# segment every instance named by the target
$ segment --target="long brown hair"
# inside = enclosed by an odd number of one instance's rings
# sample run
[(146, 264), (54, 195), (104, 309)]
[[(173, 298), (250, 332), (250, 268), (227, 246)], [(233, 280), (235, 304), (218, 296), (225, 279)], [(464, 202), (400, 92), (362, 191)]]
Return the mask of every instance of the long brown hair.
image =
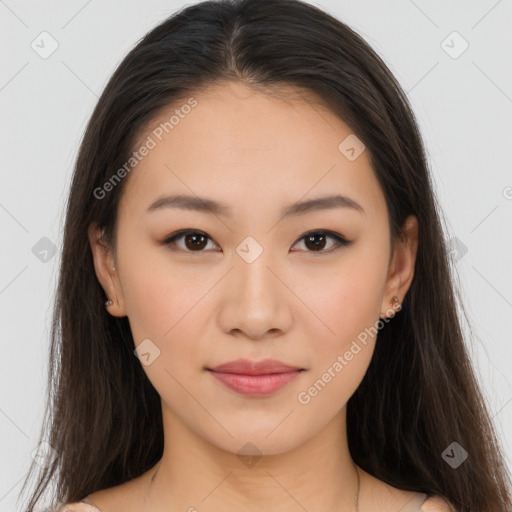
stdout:
[[(448, 497), (458, 511), (503, 512), (511, 508), (510, 477), (498, 445), (496, 434), (466, 350), (456, 304), (455, 272), (450, 263), (438, 206), (416, 120), (404, 92), (384, 62), (356, 32), (321, 9), (298, 0), (223, 0), (201, 2), (182, 9), (153, 29), (129, 52), (109, 81), (94, 110), (80, 146), (67, 205), (61, 265), (51, 333), (49, 362), (48, 401), (40, 440), (49, 442), (57, 457), (40, 470), (26, 509), (31, 512), (53, 481), (55, 503), (78, 501), (90, 493), (128, 481), (153, 467), (163, 454), (163, 431), (160, 398), (133, 353), (134, 345), (127, 317), (114, 319), (104, 308), (105, 294), (95, 275), (87, 230), (93, 221), (105, 229), (105, 240), (115, 245), (117, 208), (126, 178), (99, 199), (97, 191), (127, 162), (144, 127), (166, 106), (209, 85), (235, 79), (264, 91), (289, 85), (312, 92), (349, 125), (366, 146), (387, 203), (391, 238), (396, 241), (406, 216), (415, 215), (419, 222), (419, 244), (413, 280), (399, 314), (379, 331), (375, 352), (363, 381), (348, 403), (347, 420), (349, 448), (354, 461), (367, 472), (395, 487)], [(455, 441), (470, 454), (456, 470), (447, 463), (441, 454)], [(23, 489), (37, 466), (33, 463)]]

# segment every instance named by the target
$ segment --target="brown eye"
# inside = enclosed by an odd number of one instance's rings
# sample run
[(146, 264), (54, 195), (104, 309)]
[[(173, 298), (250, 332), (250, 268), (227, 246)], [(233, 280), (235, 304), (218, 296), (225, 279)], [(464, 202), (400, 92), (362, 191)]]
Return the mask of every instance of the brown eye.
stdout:
[[(173, 234), (162, 242), (165, 245), (169, 246), (172, 250), (176, 250), (176, 248), (172, 246), (177, 245), (177, 249), (187, 252), (206, 252), (202, 250), (207, 246), (209, 240), (211, 240), (209, 236), (199, 231), (187, 230), (183, 230)], [(176, 244), (177, 241), (181, 241), (182, 239), (185, 245)]]
[(188, 249), (194, 250), (198, 249), (199, 250), (203, 249), (206, 245), (206, 237), (201, 234), (185, 234), (184, 237), (185, 244)]
[(314, 233), (316, 234), (311, 234), (305, 237), (305, 246), (314, 251), (321, 250), (325, 248), (326, 242), (326, 235), (322, 233)]
[[(180, 230), (167, 238), (161, 243), (174, 250), (180, 250), (185, 252), (194, 253), (207, 252), (204, 250), (207, 246), (209, 241), (213, 242), (214, 248), (221, 249), (207, 234), (196, 230)], [(352, 241), (347, 240), (339, 234), (328, 231), (312, 231), (302, 236), (296, 244), (303, 241), (306, 248), (306, 252), (322, 254), (333, 252), (341, 247), (350, 245)], [(178, 242), (183, 240), (184, 244), (180, 245)], [(333, 241), (329, 246), (329, 240)]]
[[(337, 233), (325, 231), (313, 231), (302, 236), (299, 240), (299, 242), (303, 241), (306, 248), (306, 252), (320, 253), (331, 253), (341, 247), (350, 245), (353, 242), (347, 240)], [(328, 246), (328, 239), (334, 240), (335, 241)], [(328, 249), (324, 250), (327, 244)]]

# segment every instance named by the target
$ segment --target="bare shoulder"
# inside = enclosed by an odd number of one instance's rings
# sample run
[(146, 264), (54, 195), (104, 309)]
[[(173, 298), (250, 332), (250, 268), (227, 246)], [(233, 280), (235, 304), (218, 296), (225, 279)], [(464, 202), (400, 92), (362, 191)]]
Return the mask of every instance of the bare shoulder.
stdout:
[(446, 510), (451, 512), (450, 508), (422, 508), (438, 503), (438, 496), (435, 501), (424, 493), (420, 492), (405, 490), (391, 485), (377, 478), (358, 467), (361, 480), (361, 496), (365, 497), (360, 502), (361, 508), (383, 512), (388, 512), (400, 510), (402, 512), (443, 512)]
[(440, 496), (436, 495), (429, 498), (425, 501), (421, 507), (421, 512), (455, 512), (455, 509), (452, 504), (444, 498)]
[(76, 502), (72, 503), (67, 503), (58, 508), (56, 512), (102, 512), (95, 507), (89, 504), (82, 502)]
[[(129, 502), (127, 494), (128, 488), (126, 484), (122, 484), (117, 486), (100, 490), (88, 495), (83, 501), (95, 507), (94, 512), (117, 512), (120, 506), (124, 507), (125, 502)], [(76, 512), (82, 512), (81, 510)]]
[[(146, 481), (150, 473), (150, 470), (138, 477), (115, 486), (94, 492), (88, 495), (83, 501), (95, 507), (91, 512), (128, 512), (140, 510), (142, 505), (140, 501), (141, 494), (140, 489), (145, 486)], [(84, 512), (89, 512), (89, 510), (84, 510)], [(80, 509), (76, 512), (82, 512)]]

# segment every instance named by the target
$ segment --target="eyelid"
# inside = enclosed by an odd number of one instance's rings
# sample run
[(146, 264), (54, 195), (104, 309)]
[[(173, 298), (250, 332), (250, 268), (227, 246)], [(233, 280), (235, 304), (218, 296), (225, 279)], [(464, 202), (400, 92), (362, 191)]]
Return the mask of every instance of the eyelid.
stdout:
[[(198, 229), (186, 228), (187, 229), (182, 229), (175, 232), (170, 235), (164, 239), (161, 243), (166, 246), (170, 247), (170, 246), (175, 240), (184, 236), (188, 234), (198, 234), (204, 236), (213, 242), (218, 246), (218, 244), (205, 232)], [(206, 252), (205, 250), (199, 251), (190, 251), (179, 249), (181, 248), (175, 249), (174, 248), (170, 250), (173, 250), (185, 252), (190, 254)]]
[[(330, 249), (317, 251), (305, 251), (308, 255), (319, 256), (332, 253), (344, 247), (346, 247), (352, 244), (354, 240), (349, 240), (339, 233), (326, 229), (320, 229), (322, 228), (310, 230), (303, 234), (295, 241), (293, 245), (294, 245), (301, 241), (309, 235), (314, 234), (322, 234), (335, 240), (335, 243)], [(299, 251), (291, 251), (294, 252), (301, 252)]]
[[(293, 244), (294, 245), (311, 234), (322, 234), (332, 238), (336, 241), (335, 245), (328, 250), (314, 251), (303, 251), (314, 256), (319, 256), (323, 254), (328, 254), (334, 252), (340, 248), (349, 246), (355, 241), (349, 240), (339, 233), (326, 229), (316, 229), (310, 230), (301, 235)], [(177, 231), (166, 237), (161, 243), (163, 245), (169, 246), (177, 239), (188, 234), (199, 234), (204, 236), (218, 246), (220, 245), (205, 232), (198, 229), (186, 228)], [(185, 250), (179, 249), (170, 249), (173, 250), (179, 250), (186, 253), (193, 254), (197, 253), (198, 254), (208, 252), (204, 250), (196, 251)], [(294, 252), (301, 252), (299, 251), (291, 251)]]

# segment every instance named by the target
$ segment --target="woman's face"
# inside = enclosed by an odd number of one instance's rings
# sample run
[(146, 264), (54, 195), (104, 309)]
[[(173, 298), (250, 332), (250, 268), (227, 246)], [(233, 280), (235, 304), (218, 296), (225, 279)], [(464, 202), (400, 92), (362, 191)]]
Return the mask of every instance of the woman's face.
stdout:
[[(127, 314), (144, 371), (162, 398), (165, 420), (235, 454), (248, 442), (264, 454), (280, 453), (299, 445), (344, 415), (344, 407), (365, 374), (373, 352), (380, 313), (389, 316), (391, 296), (396, 295), (402, 301), (412, 278), (415, 250), (407, 251), (397, 244), (396, 258), (391, 261), (387, 207), (381, 190), (371, 168), (369, 154), (344, 122), (311, 100), (284, 101), (236, 83), (226, 83), (194, 95), (197, 104), (191, 108), (173, 105), (139, 139), (150, 148), (129, 176), (120, 203), (115, 259), (102, 253), (90, 230), (97, 274), (113, 305), (107, 310), (116, 317)], [(301, 370), (272, 377), (216, 375), (210, 369), (239, 358), (254, 361), (273, 359)], [(220, 204), (220, 208), (197, 207), (199, 198)], [(339, 197), (307, 207), (298, 206), (318, 198)], [(166, 244), (166, 240), (180, 229), (192, 231)], [(189, 198), (189, 202), (164, 199), (176, 195)], [(163, 125), (174, 113), (172, 128)], [(332, 235), (337, 235), (350, 242), (346, 246)], [(277, 382), (288, 383), (278, 389), (272, 387)]]

